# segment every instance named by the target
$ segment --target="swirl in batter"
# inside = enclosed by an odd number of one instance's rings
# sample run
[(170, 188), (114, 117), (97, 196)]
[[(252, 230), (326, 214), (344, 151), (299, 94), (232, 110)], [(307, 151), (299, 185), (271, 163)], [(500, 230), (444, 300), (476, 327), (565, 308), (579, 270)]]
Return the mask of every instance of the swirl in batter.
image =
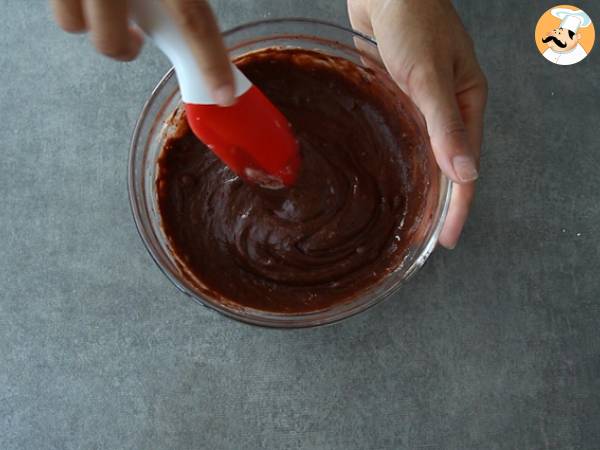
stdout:
[(157, 193), (163, 229), (179, 262), (203, 290), (241, 306), (282, 313), (301, 313), (320, 310), (350, 299), (375, 283), (398, 265), (410, 244), (411, 230), (419, 219), (425, 180), (414, 169), (418, 155), (419, 138), (398, 104), (368, 71), (344, 59), (330, 57), (316, 52), (293, 49), (269, 49), (247, 55), (237, 61), (239, 67), (274, 103), (288, 119), (299, 142), (303, 166), (297, 183), (293, 188), (273, 191), (246, 184), (229, 171), (189, 130), (182, 119), (177, 134), (166, 141), (158, 163)]

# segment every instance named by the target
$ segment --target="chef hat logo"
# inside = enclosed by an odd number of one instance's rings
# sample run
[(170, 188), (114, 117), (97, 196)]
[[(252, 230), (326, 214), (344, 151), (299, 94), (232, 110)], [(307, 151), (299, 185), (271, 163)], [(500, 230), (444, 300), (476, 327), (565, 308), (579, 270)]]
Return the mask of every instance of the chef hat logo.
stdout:
[(539, 20), (535, 32), (535, 42), (540, 53), (549, 61), (558, 65), (567, 66), (575, 64), (586, 59), (594, 46), (595, 36), (595, 28), (592, 20), (586, 12), (577, 7), (569, 5), (559, 5), (546, 11)]
[(551, 10), (551, 14), (555, 17), (561, 20), (560, 27), (571, 31), (577, 33), (580, 28), (585, 28), (589, 26), (592, 22), (590, 18), (584, 11), (580, 10), (570, 10), (572, 9), (558, 7)]

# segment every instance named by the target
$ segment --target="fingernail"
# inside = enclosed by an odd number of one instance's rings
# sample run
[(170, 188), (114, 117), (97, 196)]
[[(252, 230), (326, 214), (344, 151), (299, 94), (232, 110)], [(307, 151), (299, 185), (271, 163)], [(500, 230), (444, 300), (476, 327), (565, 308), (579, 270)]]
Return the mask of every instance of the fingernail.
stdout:
[(477, 179), (479, 175), (475, 162), (472, 157), (460, 155), (454, 157), (452, 161), (453, 167), (456, 174), (460, 181), (467, 182), (473, 181)]
[(235, 101), (234, 91), (232, 85), (224, 85), (213, 90), (213, 98), (216, 103), (221, 106), (231, 106)]
[(456, 241), (457, 242), (450, 243), (444, 247), (446, 247), (446, 249), (450, 250), (454, 250), (456, 247), (458, 242)]

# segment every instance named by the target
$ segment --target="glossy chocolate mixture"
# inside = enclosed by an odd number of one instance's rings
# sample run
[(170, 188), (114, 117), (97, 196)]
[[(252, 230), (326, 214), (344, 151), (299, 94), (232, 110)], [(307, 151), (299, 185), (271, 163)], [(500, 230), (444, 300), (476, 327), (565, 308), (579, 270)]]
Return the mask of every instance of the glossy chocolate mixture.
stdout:
[(289, 120), (300, 144), (302, 168), (297, 185), (293, 188), (273, 191), (246, 184), (229, 171), (191, 132), (183, 119), (177, 134), (167, 140), (158, 162), (158, 203), (164, 231), (180, 264), (193, 282), (205, 292), (231, 303), (273, 312), (296, 313), (319, 310), (349, 299), (376, 282), (400, 264), (421, 211), (426, 179), (414, 171), (419, 138), (394, 98), (371, 74), (348, 61), (305, 50), (270, 49), (250, 54), (237, 61), (239, 67), (274, 103)]

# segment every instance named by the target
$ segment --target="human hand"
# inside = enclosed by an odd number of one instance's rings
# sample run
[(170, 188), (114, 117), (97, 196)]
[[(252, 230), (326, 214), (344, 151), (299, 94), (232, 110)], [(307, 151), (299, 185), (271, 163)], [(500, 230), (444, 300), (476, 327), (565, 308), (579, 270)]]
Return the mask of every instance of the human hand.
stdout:
[(435, 157), (440, 168), (455, 184), (447, 218), (439, 239), (440, 244), (448, 248), (455, 248), (466, 221), (475, 190), (475, 181), (478, 177), (479, 156), (482, 139), (484, 110), (487, 98), (487, 81), (477, 62), (472, 43), (450, 1), (446, 0), (348, 0), (349, 15), (353, 28), (376, 38), (382, 59), (392, 78), (412, 99), (425, 117)]
[[(94, 45), (98, 51), (114, 59), (126, 61), (134, 59), (140, 51), (143, 41), (143, 35), (138, 29), (130, 25), (127, 0), (50, 0), (58, 24), (66, 31), (75, 33), (89, 31)], [(215, 101), (221, 105), (226, 106), (234, 102), (234, 83), (229, 60), (216, 20), (208, 3), (204, 0), (161, 0), (180, 28), (195, 56)]]

